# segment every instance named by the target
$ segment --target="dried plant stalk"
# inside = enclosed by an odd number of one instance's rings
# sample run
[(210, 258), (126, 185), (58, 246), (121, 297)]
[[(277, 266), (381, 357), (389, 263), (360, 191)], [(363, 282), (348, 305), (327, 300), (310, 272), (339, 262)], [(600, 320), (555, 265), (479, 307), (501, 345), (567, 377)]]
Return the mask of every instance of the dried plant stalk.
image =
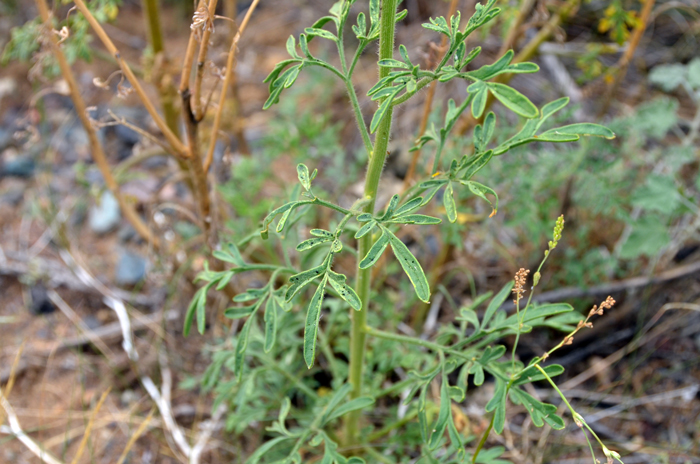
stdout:
[[(85, 130), (88, 135), (92, 156), (104, 179), (107, 187), (115, 197), (123, 214), (141, 237), (158, 248), (160, 244), (159, 240), (146, 225), (130, 203), (122, 196), (117, 182), (112, 174), (111, 169), (96, 132), (87, 114), (87, 107), (81, 95), (77, 82), (68, 62), (54, 34), (49, 34), (49, 39), (56, 59), (58, 63), (63, 77), (67, 82), (76, 112)], [(45, 24), (50, 25), (50, 12), (46, 0), (35, 0), (42, 20)]]

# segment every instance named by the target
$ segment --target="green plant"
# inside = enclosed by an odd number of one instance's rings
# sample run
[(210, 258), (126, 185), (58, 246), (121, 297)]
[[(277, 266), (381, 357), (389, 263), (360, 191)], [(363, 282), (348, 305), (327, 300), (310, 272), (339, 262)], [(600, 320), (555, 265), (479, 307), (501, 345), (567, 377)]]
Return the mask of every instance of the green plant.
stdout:
[[(554, 405), (543, 403), (525, 392), (521, 386), (562, 374), (562, 366), (543, 364), (553, 351), (572, 341), (572, 336), (613, 303), (610, 299), (583, 318), (568, 304), (533, 305), (530, 297), (521, 309), (528, 271), (523, 270), (493, 298), (488, 293), (458, 312), (455, 325), (442, 326), (434, 341), (400, 334), (396, 329), (403, 316), (400, 308), (408, 308), (412, 297), (407, 292), (392, 296), (388, 288), (373, 287), (372, 270), (390, 246), (418, 301), (430, 302), (432, 289), (420, 262), (399, 235), (404, 225), (435, 226), (442, 220), (422, 212), (440, 192), (448, 221), (457, 222), (456, 193), (462, 188), (491, 205), (493, 216), (498, 211), (498, 196), (493, 189), (472, 179), (493, 159), (518, 146), (534, 142), (574, 142), (584, 135), (614, 138), (611, 130), (589, 122), (542, 129), (549, 118), (568, 104), (567, 97), (538, 108), (512, 87), (489, 81), (500, 74), (537, 72), (535, 63), (512, 63), (512, 50), (493, 63), (471, 71), (465, 68), (481, 52), (479, 47), (467, 52), (466, 37), (498, 15), (494, 0), (476, 6), (476, 12), (461, 29), (459, 16), (433, 19), (423, 26), (449, 38), (447, 52), (434, 69), (425, 70), (412, 62), (404, 45), (398, 47), (400, 59), (394, 59), (394, 28), (406, 11), (397, 14), (397, 0), (370, 0), (368, 14), (361, 12), (352, 28), (358, 43), (353, 59), (346, 60), (345, 29), (354, 0), (335, 2), (329, 14), (286, 43), (290, 58), (278, 64), (267, 78), (270, 90), (266, 109), (278, 101), (283, 91), (293, 85), (302, 69), (314, 66), (327, 70), (344, 84), (369, 159), (362, 196), (347, 208), (320, 197), (313, 183), (319, 172), (297, 164), (298, 185), (293, 188), (288, 202), (270, 212), (262, 222), (261, 239), (276, 238), (283, 258), (274, 263), (257, 263), (245, 258), (239, 249), (252, 243), (249, 236), (212, 253), (214, 259), (232, 266), (215, 272), (207, 267), (197, 278), (206, 284), (196, 292), (185, 317), (184, 334), (194, 325), (204, 333), (208, 291), (226, 286), (238, 273), (266, 274), (264, 286), (254, 285), (233, 299), (245, 305), (226, 309), (225, 317), (245, 320), (234, 339), (217, 347), (202, 385), (219, 392), (216, 404), (226, 401), (233, 406), (228, 425), (238, 431), (278, 410), (278, 417), (261, 437), (246, 462), (308, 462), (312, 456), (324, 463), (364, 462), (362, 455), (373, 461), (394, 462), (393, 455), (425, 458), (429, 462), (496, 462), (503, 449), (482, 450), (491, 430), (501, 434), (505, 428), (507, 399), (525, 406), (536, 426), (565, 427)], [(392, 110), (432, 81), (443, 81), (463, 79), (469, 96), (460, 104), (449, 100), (442, 129), (432, 128), (416, 142), (417, 148), (435, 142), (432, 176), (401, 195), (393, 195), (382, 213), (374, 211), (392, 125)], [(444, 161), (445, 144), (459, 116), (469, 109), (476, 119), (483, 115), (489, 93), (511, 111), (527, 119), (518, 132), (507, 139), (498, 136), (495, 113), (488, 113), (472, 134), (473, 152)], [(491, 423), (470, 454), (464, 445), (477, 437), (462, 435), (456, 424), (451, 401), (463, 401), (470, 381), (477, 386), (484, 383), (488, 374), (496, 381), (494, 395), (485, 407)], [(379, 105), (368, 127), (364, 120), (352, 76), (362, 51), (379, 39), (379, 80), (367, 93)], [(558, 346), (525, 364), (516, 358), (518, 337), (541, 325), (569, 333)], [(315, 39), (329, 40), (338, 50), (336, 64), (316, 57), (309, 45)], [(539, 284), (542, 266), (557, 245), (563, 229), (563, 217), (558, 219), (551, 240), (532, 282), (533, 289)], [(315, 227), (308, 214), (318, 206), (336, 215), (325, 228)], [(361, 411), (372, 405), (383, 413), (373, 425), (362, 420)], [(509, 334), (517, 337), (509, 360), (498, 341)], [(354, 286), (348, 285), (348, 250), (357, 261)], [(500, 308), (511, 292), (515, 295), (516, 313), (509, 315)], [(403, 368), (411, 370), (399, 381), (384, 383)], [(587, 428), (584, 419), (569, 406), (577, 425)], [(438, 396), (430, 401), (431, 384), (440, 384)], [(608, 460), (620, 457), (600, 443)], [(291, 311), (305, 298), (306, 313)], [(490, 298), (486, 311), (479, 318), (476, 309)], [(293, 246), (299, 254), (295, 260), (288, 252)], [(391, 436), (399, 428), (407, 433)], [(335, 26), (334, 32), (323, 27), (328, 24)], [(401, 394), (401, 404), (392, 398)]]

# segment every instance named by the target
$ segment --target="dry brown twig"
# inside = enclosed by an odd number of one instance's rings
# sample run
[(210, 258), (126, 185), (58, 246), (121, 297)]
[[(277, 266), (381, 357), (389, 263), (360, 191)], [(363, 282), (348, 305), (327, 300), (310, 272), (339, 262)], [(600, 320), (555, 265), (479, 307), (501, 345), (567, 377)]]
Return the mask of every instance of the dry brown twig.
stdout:
[(260, 0), (253, 0), (241, 24), (232, 40), (227, 59), (226, 70), (217, 109), (215, 115), (207, 153), (204, 162), (204, 171), (208, 172), (212, 162), (222, 116), (227, 92), (234, 74), (235, 61), (238, 43), (249, 22), (253, 12), (254, 12)]
[[(82, 97), (75, 77), (62, 50), (59, 45), (58, 40), (54, 34), (49, 33), (49, 39), (54, 55), (59, 65), (61, 72), (69, 87), (72, 100), (79, 118), (88, 136), (93, 158), (103, 176), (105, 183), (116, 199), (123, 214), (139, 234), (147, 241), (157, 247), (160, 242), (141, 219), (131, 203), (127, 202), (120, 192), (119, 186), (114, 177), (96, 132), (87, 114), (87, 107)], [(50, 11), (45, 0), (35, 0), (42, 20), (46, 26), (50, 29)]]

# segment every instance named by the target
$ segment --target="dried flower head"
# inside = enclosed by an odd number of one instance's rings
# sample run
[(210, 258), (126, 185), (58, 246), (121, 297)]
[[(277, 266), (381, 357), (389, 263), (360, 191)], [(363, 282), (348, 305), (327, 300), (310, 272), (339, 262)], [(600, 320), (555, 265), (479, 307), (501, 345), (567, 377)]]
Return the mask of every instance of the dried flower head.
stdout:
[(589, 311), (588, 317), (595, 315), (603, 316), (604, 310), (612, 308), (616, 302), (611, 296), (608, 296), (605, 301), (603, 301), (600, 306), (596, 305)]
[(209, 10), (205, 2), (201, 2), (193, 15), (193, 19), (192, 23), (190, 27), (192, 31), (194, 31), (197, 40), (201, 40), (203, 32), (206, 30), (208, 30), (213, 33), (214, 31), (214, 25), (212, 20), (210, 16)]
[(530, 271), (522, 268), (516, 272), (514, 279), (515, 283), (513, 290), (515, 297), (514, 301), (517, 305), (519, 301), (523, 296), (525, 292), (525, 287), (528, 275)]

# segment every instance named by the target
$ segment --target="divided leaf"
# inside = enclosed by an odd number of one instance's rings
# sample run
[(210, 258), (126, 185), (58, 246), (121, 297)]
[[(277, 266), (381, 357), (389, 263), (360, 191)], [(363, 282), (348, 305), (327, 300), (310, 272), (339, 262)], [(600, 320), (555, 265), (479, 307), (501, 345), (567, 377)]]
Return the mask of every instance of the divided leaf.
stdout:
[(304, 344), (303, 353), (306, 364), (309, 369), (313, 366), (315, 355), (315, 350), (320, 316), (325, 290), (328, 277), (325, 275), (310, 302), (307, 312), (304, 334)]
[(388, 235), (388, 239), (391, 245), (392, 249), (400, 264), (412, 283), (418, 297), (423, 302), (428, 303), (430, 298), (430, 288), (424, 272), (420, 264), (405, 244), (387, 229), (383, 228), (384, 232), (383, 237)]

